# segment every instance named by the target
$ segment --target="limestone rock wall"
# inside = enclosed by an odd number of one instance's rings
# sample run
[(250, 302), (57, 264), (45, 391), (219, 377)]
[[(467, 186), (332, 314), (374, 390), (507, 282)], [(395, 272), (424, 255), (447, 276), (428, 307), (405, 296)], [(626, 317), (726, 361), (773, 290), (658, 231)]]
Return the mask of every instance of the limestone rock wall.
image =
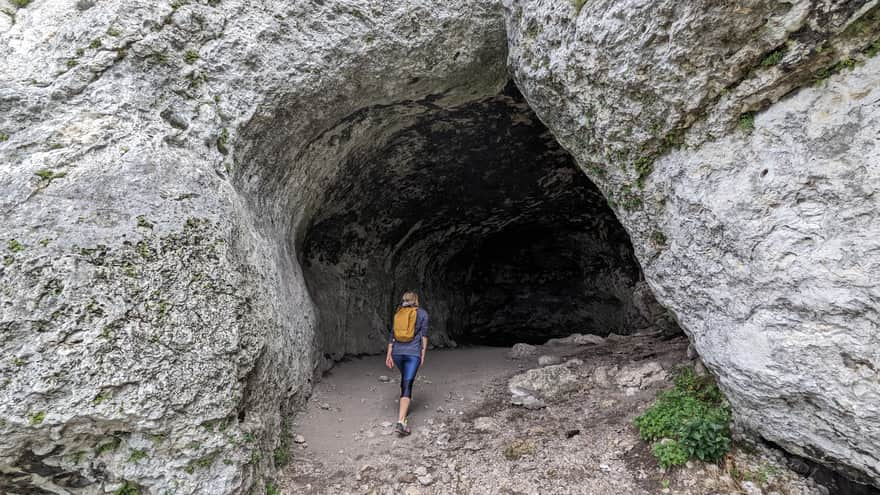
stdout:
[(511, 66), (516, 81), (532, 107), (610, 199), (632, 239), (649, 284), (662, 304), (671, 309), (729, 396), (741, 425), (765, 438), (875, 485), (880, 485), (880, 423), (878, 419), (878, 274), (880, 266), (877, 196), (880, 174), (877, 128), (880, 111), (880, 52), (877, 2), (735, 2), (611, 1), (563, 2), (506, 0)]
[(499, 6), (456, 1), (432, 8), (401, 2), (299, 3), (265, 1), (149, 2), (36, 0), (22, 7), (0, 2), (0, 205), (0, 481), (2, 493), (107, 493), (130, 489), (146, 493), (244, 493), (253, 486), (260, 490), (272, 467), (283, 415), (308, 393), (317, 358), (313, 306), (304, 286), (292, 239), (296, 222), (321, 192), (321, 182), (332, 170), (309, 154), (325, 131), (363, 108), (440, 93), (460, 100), (498, 90), (504, 81), (503, 19)]

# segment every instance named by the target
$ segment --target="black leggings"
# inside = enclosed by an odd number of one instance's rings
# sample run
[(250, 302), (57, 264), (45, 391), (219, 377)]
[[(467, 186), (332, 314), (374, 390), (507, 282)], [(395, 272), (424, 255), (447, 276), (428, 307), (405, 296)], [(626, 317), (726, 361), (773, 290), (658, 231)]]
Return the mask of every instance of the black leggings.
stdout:
[(392, 355), (395, 366), (397, 366), (401, 373), (401, 397), (411, 398), (412, 394), (412, 388), (416, 375), (418, 369), (420, 365), (421, 361), (420, 357), (409, 355)]

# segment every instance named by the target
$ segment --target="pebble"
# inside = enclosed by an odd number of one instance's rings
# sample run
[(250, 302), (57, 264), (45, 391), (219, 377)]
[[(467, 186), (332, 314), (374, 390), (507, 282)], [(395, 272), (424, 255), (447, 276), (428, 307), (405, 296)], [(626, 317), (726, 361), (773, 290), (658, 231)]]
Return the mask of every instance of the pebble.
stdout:
[(424, 486), (428, 486), (432, 484), (434, 480), (432, 476), (429, 474), (427, 474), (423, 476), (419, 476), (418, 479), (419, 483)]
[(489, 417), (479, 417), (474, 420), (473, 424), (474, 428), (478, 431), (484, 432), (488, 432), (493, 431), (497, 429), (497, 425), (493, 418)]
[(325, 410), (329, 410), (331, 407), (329, 404), (329, 403), (324, 402), (319, 405), (320, 408)]
[(427, 467), (423, 466), (419, 466), (413, 471), (415, 475), (420, 476), (424, 476), (428, 474), (428, 472)]
[(293, 441), (298, 444), (303, 444), (307, 441), (306, 440), (303, 436), (298, 434), (299, 435), (295, 435)]
[(385, 375), (381, 375), (378, 377), (378, 381), (385, 383), (389, 382), (391, 381), (390, 377), (389, 377)]
[(379, 424), (384, 428), (388, 428), (394, 425), (393, 424), (393, 423), (389, 421), (383, 421), (383, 422)]

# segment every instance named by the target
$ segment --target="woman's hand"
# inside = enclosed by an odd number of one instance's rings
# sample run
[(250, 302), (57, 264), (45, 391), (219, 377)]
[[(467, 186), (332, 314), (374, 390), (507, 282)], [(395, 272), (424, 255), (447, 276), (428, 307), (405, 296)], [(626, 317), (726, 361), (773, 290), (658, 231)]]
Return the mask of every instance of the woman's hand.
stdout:
[(386, 367), (390, 369), (392, 369), (394, 365), (391, 353), (387, 353), (385, 363)]

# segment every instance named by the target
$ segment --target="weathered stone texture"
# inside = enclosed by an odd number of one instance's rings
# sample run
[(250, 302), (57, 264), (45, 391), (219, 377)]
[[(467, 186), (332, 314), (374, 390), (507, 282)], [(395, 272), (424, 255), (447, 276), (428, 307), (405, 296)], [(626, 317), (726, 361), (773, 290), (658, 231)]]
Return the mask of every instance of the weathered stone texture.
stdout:
[(496, 93), (504, 83), (504, 24), (499, 6), (456, 1), (432, 6), (386, 2), (325, 3), (255, 2), (51, 2), (38, 0), (22, 8), (0, 3), (0, 184), (2, 260), (0, 267), (0, 492), (108, 493), (128, 486), (146, 493), (240, 493), (262, 485), (272, 466), (282, 416), (308, 392), (316, 362), (315, 316), (296, 258), (292, 234), (334, 169), (307, 153), (309, 146), (327, 129), (362, 108), (443, 94), (452, 102)]
[(579, 12), (567, 2), (507, 0), (506, 5), (511, 48), (509, 60), (516, 82), (538, 115), (614, 203), (616, 212), (629, 232), (647, 280), (660, 302), (674, 313), (708, 366), (717, 374), (741, 424), (765, 438), (874, 484), (880, 484), (880, 414), (877, 388), (880, 259), (877, 190), (880, 185), (880, 155), (876, 130), (880, 121), (880, 61), (875, 57), (879, 35), (877, 2), (647, 2), (587, 1)]

